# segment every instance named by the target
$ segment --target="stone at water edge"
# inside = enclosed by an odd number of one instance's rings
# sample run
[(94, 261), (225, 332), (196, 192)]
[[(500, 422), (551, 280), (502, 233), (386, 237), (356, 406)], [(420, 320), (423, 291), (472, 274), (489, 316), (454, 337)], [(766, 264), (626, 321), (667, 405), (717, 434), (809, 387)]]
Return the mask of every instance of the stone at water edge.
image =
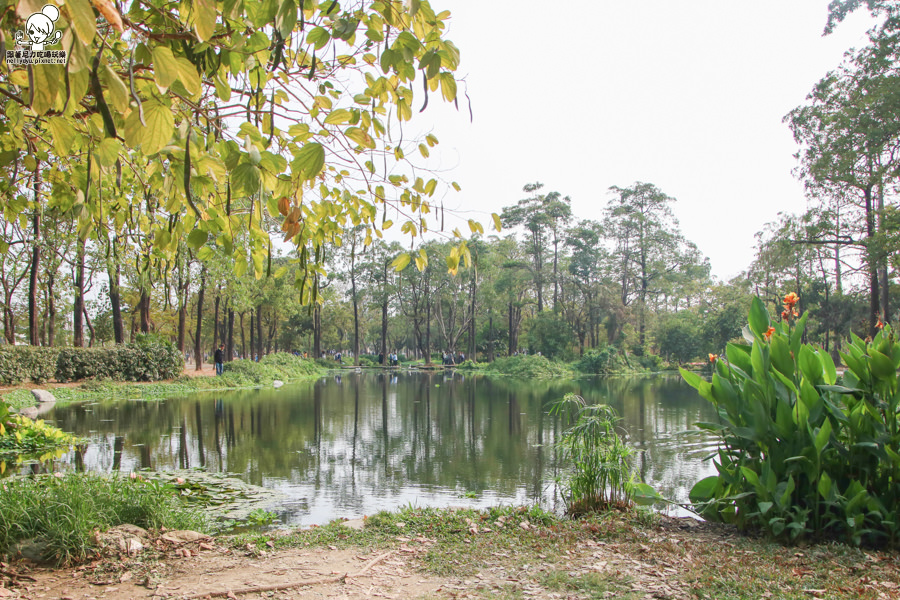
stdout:
[(273, 387), (277, 389), (278, 388), (282, 387), (284, 384), (284, 382), (279, 380), (274, 380), (273, 383)]
[(208, 540), (212, 537), (201, 533), (190, 530), (177, 530), (175, 531), (170, 531), (160, 536), (161, 539), (178, 544), (191, 542), (201, 540)]
[(31, 390), (31, 392), (37, 403), (55, 403), (56, 401), (55, 397), (49, 392), (45, 390), (35, 389)]

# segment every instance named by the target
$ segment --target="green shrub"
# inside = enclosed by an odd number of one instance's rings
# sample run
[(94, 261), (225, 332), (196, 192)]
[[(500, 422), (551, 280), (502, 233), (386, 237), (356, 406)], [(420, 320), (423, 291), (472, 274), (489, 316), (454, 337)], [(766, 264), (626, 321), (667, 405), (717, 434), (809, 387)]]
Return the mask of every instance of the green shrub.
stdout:
[(783, 541), (797, 541), (807, 538), (836, 538), (856, 543), (897, 545), (900, 528), (900, 402), (896, 373), (900, 363), (900, 346), (887, 326), (868, 343), (855, 335), (842, 358), (848, 369), (843, 376), (843, 385), (837, 385), (836, 366), (826, 351), (801, 343), (807, 313), (795, 323), (791, 312), (797, 297), (792, 294), (785, 298), (787, 320), (772, 324), (762, 301), (753, 298), (746, 336), (753, 346), (727, 344), (726, 359), (718, 358), (711, 382), (682, 369), (684, 379), (715, 405), (721, 418), (718, 423), (697, 424), (720, 435), (720, 446), (715, 463), (719, 474), (699, 481), (689, 496), (704, 517), (762, 529)]
[(63, 476), (47, 476), (11, 478), (0, 486), (0, 552), (8, 553), (20, 541), (29, 540), (32, 545), (41, 548), (44, 559), (62, 564), (88, 558), (96, 548), (95, 530), (103, 531), (119, 524), (131, 524), (147, 528), (191, 529), (201, 531), (208, 530), (209, 525), (202, 512), (186, 510), (175, 496), (172, 486), (140, 479), (71, 474)]
[(515, 356), (500, 358), (484, 367), (487, 372), (507, 376), (528, 378), (532, 377), (536, 378), (565, 377), (572, 374), (568, 366), (564, 364), (550, 361), (545, 356), (529, 355), (519, 355)]
[(51, 348), (27, 346), (2, 346), (0, 350), (0, 382), (7, 385), (20, 383), (24, 381), (31, 381), (37, 383), (42, 383), (55, 377), (55, 373), (58, 348)]
[(170, 342), (153, 337), (148, 337), (131, 344), (109, 348), (65, 348), (59, 350), (56, 366), (55, 378), (59, 381), (67, 381), (94, 378), (98, 379), (107, 378), (119, 381), (155, 381), (175, 378), (183, 372), (183, 359), (181, 353)]
[(620, 363), (618, 359), (618, 352), (616, 348), (612, 346), (607, 346), (599, 350), (593, 349), (586, 352), (575, 364), (575, 368), (583, 373), (596, 374), (607, 374), (615, 370), (620, 367)]
[(233, 375), (243, 385), (252, 384), (262, 385), (271, 384), (275, 379), (282, 380), (295, 379), (319, 373), (318, 361), (305, 360), (290, 353), (275, 353), (264, 356), (259, 362), (248, 360), (235, 360), (224, 364), (225, 376)]

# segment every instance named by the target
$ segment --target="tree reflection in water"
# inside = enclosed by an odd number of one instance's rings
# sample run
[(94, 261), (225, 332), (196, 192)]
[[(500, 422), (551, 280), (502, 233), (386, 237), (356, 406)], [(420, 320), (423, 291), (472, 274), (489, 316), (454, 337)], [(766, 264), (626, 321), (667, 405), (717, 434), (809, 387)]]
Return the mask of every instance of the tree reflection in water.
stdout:
[(90, 440), (88, 446), (45, 468), (128, 472), (145, 468), (166, 469), (202, 467), (212, 472), (239, 473), (249, 483), (276, 488), (290, 497), (284, 516), (293, 523), (321, 523), (340, 516), (352, 517), (407, 505), (487, 505), (541, 502), (552, 509), (556, 504), (554, 481), (561, 467), (554, 444), (560, 433), (560, 422), (546, 414), (548, 403), (571, 391), (595, 402), (609, 402), (621, 416), (626, 439), (635, 447), (635, 466), (643, 479), (671, 498), (684, 502), (693, 483), (714, 470), (701, 460), (714, 449), (714, 442), (701, 431), (690, 432), (694, 422), (716, 420), (714, 409), (676, 377), (583, 379), (563, 381), (524, 381), (455, 374), (415, 373), (390, 374), (362, 372), (270, 389), (196, 395), (151, 402), (107, 402), (57, 407), (45, 417), (56, 425)]

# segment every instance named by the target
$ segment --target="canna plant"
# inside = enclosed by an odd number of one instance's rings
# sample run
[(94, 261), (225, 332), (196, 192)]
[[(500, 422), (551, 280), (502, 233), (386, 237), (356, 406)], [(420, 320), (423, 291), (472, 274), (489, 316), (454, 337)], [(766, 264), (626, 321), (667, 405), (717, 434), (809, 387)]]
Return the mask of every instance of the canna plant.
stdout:
[(717, 432), (721, 443), (714, 461), (718, 474), (699, 481), (691, 491), (690, 500), (705, 518), (735, 523), (742, 528), (758, 528), (783, 541), (794, 542), (804, 539), (842, 539), (854, 544), (882, 544), (896, 547), (900, 530), (900, 433), (897, 371), (900, 366), (900, 345), (887, 325), (873, 339), (863, 340), (854, 335), (846, 353), (840, 354), (846, 370), (840, 377), (830, 354), (801, 341), (807, 317), (796, 312), (797, 295), (786, 295), (780, 322), (773, 322), (760, 299), (753, 299), (744, 334), (750, 345), (728, 344), (724, 358), (715, 356), (711, 382), (682, 369), (682, 377), (718, 409), (719, 423), (697, 423), (701, 428)]

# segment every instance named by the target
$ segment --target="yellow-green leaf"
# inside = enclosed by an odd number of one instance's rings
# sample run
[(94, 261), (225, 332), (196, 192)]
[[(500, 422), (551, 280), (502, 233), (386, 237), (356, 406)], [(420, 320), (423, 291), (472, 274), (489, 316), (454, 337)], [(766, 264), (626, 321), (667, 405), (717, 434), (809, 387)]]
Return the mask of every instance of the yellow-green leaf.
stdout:
[(129, 93), (124, 83), (110, 66), (107, 64), (102, 73), (104, 82), (106, 86), (107, 95), (110, 99), (116, 111), (123, 113), (129, 108)]
[(39, 64), (33, 66), (34, 96), (32, 107), (35, 112), (40, 115), (44, 114), (54, 107), (58, 90), (58, 86), (63, 74), (59, 65)]
[(302, 147), (294, 160), (291, 164), (293, 172), (305, 180), (313, 179), (319, 174), (324, 166), (325, 160), (324, 149), (322, 145), (316, 142), (309, 142)]
[(194, 0), (194, 30), (201, 42), (205, 42), (211, 39), (215, 31), (217, 15), (216, 4), (216, 0)]
[(352, 114), (349, 110), (345, 109), (335, 109), (326, 117), (324, 122), (327, 124), (340, 124), (345, 123), (350, 121)]
[(492, 213), (491, 216), (493, 221), (494, 227), (496, 231), (500, 232), (502, 228), (501, 226), (501, 222), (500, 217), (497, 213)]
[(95, 152), (95, 156), (101, 165), (108, 168), (114, 165), (119, 157), (119, 153), (121, 149), (121, 144), (117, 139), (111, 138), (106, 138), (99, 143), (96, 147)]
[(72, 152), (75, 141), (75, 137), (77, 132), (68, 121), (60, 117), (53, 117), (48, 120), (47, 124), (51, 134), (53, 146), (57, 154), (61, 156), (69, 155)]
[(440, 73), (440, 83), (442, 94), (446, 101), (451, 102), (456, 99), (457, 91), (457, 84), (452, 73), (448, 72)]
[(177, 57), (176, 60), (178, 74), (178, 78), (186, 90), (194, 99), (198, 98), (201, 92), (201, 80), (194, 64), (184, 57)]
[(400, 271), (404, 269), (409, 263), (411, 258), (408, 253), (404, 253), (395, 258), (391, 265), (396, 271)]
[(179, 66), (170, 48), (163, 46), (156, 46), (152, 51), (155, 81), (162, 92), (165, 92), (179, 77)]
[(87, 0), (66, 0), (67, 11), (69, 15), (71, 24), (81, 42), (85, 45), (90, 46), (96, 34), (96, 21), (93, 9)]

